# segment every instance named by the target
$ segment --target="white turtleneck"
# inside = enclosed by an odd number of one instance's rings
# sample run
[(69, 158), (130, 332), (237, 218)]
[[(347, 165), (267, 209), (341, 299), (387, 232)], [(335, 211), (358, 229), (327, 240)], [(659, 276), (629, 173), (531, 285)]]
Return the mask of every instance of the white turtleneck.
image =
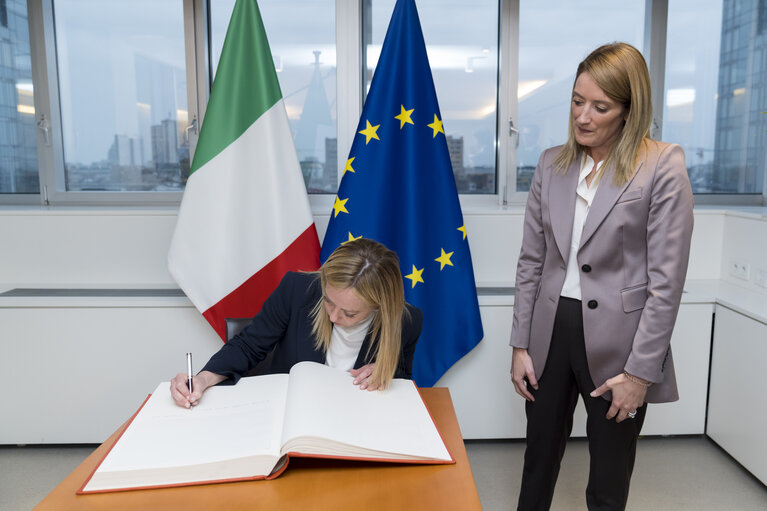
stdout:
[(337, 325), (333, 326), (330, 345), (326, 357), (326, 365), (346, 371), (352, 369), (358, 357), (360, 350), (373, 319), (374, 314), (372, 312), (369, 317), (358, 324), (348, 328), (341, 327)]

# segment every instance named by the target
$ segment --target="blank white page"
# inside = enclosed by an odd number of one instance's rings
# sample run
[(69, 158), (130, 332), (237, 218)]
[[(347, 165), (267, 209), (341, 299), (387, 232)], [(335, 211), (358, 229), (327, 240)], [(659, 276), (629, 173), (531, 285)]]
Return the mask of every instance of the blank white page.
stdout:
[(317, 437), (340, 443), (377, 451), (449, 461), (451, 458), (413, 382), (409, 380), (395, 379), (387, 390), (381, 391), (360, 390), (349, 373), (312, 362), (303, 362), (294, 366), (291, 371), (283, 431), (283, 445), (287, 440), (302, 437)]
[(243, 378), (234, 386), (212, 387), (205, 392), (198, 405), (191, 409), (179, 407), (172, 401), (168, 382), (161, 383), (100, 466), (99, 472), (122, 471), (195, 465), (262, 454), (278, 456), (288, 379), (288, 375), (270, 375), (261, 377)]

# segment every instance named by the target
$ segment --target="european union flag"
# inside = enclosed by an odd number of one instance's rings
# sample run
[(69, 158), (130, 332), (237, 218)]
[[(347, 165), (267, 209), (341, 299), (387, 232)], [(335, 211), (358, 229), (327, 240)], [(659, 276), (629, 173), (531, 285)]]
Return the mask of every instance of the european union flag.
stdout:
[(419, 20), (414, 0), (397, 0), (380, 56), (339, 188), (322, 248), (321, 257), (323, 263), (333, 250), (342, 243), (361, 236), (379, 241), (398, 254), (405, 285), (406, 300), (424, 311), (423, 329), (415, 353), (413, 377), (418, 386), (431, 386), (457, 361), (474, 347), (483, 336), (470, 253), (443, 126)]

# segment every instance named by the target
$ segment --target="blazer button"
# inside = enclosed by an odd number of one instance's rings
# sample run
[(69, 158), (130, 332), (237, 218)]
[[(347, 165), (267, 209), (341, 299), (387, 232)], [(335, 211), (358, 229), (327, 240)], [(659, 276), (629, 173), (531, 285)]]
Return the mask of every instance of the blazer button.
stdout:
[(596, 309), (598, 306), (598, 302), (595, 300), (590, 300), (587, 304), (590, 309)]
[(581, 268), (584, 273), (586, 273), (590, 272), (592, 268), (591, 267), (589, 264), (583, 264)]

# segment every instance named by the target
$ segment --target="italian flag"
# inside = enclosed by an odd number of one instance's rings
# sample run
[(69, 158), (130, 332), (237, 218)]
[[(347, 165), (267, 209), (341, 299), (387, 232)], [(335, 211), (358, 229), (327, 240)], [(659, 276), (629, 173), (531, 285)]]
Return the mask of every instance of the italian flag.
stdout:
[(189, 177), (183, 197), (168, 256), (169, 271), (185, 293), (225, 342), (226, 338), (225, 318), (250, 318), (259, 311), (264, 301), (279, 283), (285, 272), (295, 270), (316, 270), (319, 266), (319, 243), (272, 57), (256, 0), (238, 0), (232, 14)]

